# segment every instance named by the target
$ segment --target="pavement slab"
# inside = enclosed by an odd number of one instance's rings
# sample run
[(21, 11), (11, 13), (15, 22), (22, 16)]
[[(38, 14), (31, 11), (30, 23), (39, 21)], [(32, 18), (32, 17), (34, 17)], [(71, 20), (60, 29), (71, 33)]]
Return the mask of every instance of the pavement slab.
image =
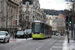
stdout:
[(68, 44), (67, 36), (66, 36), (64, 41), (63, 44), (63, 50), (75, 50), (75, 41), (71, 39), (70, 38), (70, 42)]

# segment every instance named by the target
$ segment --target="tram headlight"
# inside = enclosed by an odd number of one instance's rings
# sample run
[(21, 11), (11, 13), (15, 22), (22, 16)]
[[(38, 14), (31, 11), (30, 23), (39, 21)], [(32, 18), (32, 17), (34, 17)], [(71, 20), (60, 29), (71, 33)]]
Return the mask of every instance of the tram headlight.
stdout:
[(41, 34), (41, 33), (40, 32), (40, 34)]

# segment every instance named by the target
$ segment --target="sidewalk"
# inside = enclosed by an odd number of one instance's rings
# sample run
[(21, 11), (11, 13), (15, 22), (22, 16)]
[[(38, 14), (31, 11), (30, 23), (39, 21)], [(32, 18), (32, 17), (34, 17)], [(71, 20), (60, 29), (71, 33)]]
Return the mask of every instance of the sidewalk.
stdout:
[(70, 38), (70, 42), (68, 44), (67, 40), (68, 42), (67, 37), (66, 35), (63, 45), (63, 50), (75, 50), (75, 41), (71, 39)]
[(10, 41), (20, 41), (27, 40), (31, 40), (33, 38), (27, 38), (29, 39), (23, 38), (19, 38), (13, 39), (13, 37), (10, 37)]

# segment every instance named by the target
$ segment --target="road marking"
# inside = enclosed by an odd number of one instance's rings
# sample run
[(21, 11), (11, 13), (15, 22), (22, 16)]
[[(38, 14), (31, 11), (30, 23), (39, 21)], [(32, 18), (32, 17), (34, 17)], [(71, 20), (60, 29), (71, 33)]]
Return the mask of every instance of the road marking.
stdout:
[(36, 49), (37, 50), (38, 50), (50, 42), (51, 40), (47, 42), (43, 45)]
[(17, 41), (17, 39), (10, 38), (9, 42), (10, 41)]
[(52, 46), (50, 50), (52, 50), (54, 48), (62, 48), (62, 46), (53, 46), (53, 48)]
[[(23, 45), (16, 47), (15, 47), (9, 50), (12, 50), (20, 47), (26, 45), (25, 43), (24, 45)], [(30, 39), (26, 39), (28, 40), (32, 40), (32, 38), (28, 38)], [(21, 39), (21, 41), (22, 41), (22, 40)]]
[(10, 50), (14, 50), (15, 49), (23, 46), (27, 44), (22, 45), (17, 47), (12, 48), (14, 49), (10, 49)]
[[(43, 45), (36, 49), (37, 50), (38, 50), (47, 44), (53, 40), (51, 40), (47, 42)], [(52, 50), (52, 47), (55, 45), (53, 45), (50, 50)], [(59, 39), (56, 41), (57, 42)], [(55, 43), (54, 42), (54, 44), (55, 44)]]
[(52, 50), (53, 46), (54, 48), (56, 43), (58, 43), (56, 42), (60, 40), (60, 38), (57, 40), (56, 41), (49, 50)]
[(62, 46), (53, 46), (53, 48), (62, 48)]
[(53, 46), (49, 49), (52, 50)]

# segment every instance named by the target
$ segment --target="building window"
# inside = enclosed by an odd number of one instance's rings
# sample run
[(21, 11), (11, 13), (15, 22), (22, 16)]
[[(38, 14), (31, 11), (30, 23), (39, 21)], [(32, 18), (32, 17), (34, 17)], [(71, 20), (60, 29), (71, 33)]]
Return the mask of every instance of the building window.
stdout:
[(27, 8), (29, 6), (27, 2)]
[(23, 4), (25, 4), (26, 0), (22, 0), (23, 2)]
[(29, 5), (33, 4), (33, 0), (30, 0), (29, 3)]
[(25, 4), (27, 3), (25, 2), (29, 2), (29, 5), (33, 4), (33, 0), (22, 0), (24, 5)]

